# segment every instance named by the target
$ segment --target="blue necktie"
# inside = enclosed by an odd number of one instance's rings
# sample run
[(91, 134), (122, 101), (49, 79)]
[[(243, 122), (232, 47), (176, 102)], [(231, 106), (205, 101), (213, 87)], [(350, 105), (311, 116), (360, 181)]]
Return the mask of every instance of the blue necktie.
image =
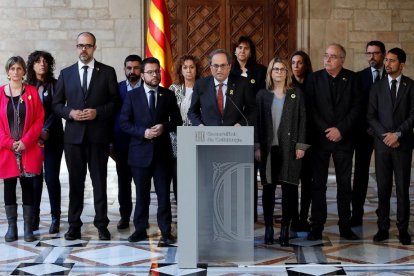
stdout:
[(153, 119), (154, 122), (155, 118), (155, 91), (151, 90), (149, 91), (150, 95), (149, 103), (150, 111), (151, 115)]

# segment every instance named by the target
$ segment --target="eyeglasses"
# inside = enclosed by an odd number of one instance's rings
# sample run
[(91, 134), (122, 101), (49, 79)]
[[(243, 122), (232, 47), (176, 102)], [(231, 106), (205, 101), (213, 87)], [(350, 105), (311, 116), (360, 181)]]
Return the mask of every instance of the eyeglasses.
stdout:
[(336, 60), (341, 58), (345, 58), (343, 56), (339, 56), (335, 55), (324, 54), (323, 58), (326, 60), (333, 59), (331, 60)]
[(223, 70), (224, 69), (228, 66), (230, 65), (228, 64), (211, 64), (213, 65), (209, 65), (216, 70), (220, 69), (219, 68)]
[(367, 52), (364, 54), (368, 57), (373, 56), (371, 55), (377, 56), (381, 54), (381, 52), (377, 52), (379, 51), (375, 52)]
[(276, 68), (272, 68), (272, 72), (273, 71), (277, 73), (283, 73), (287, 72), (287, 69), (285, 68), (280, 68), (274, 67)]
[(150, 75), (156, 75), (160, 74), (161, 71), (159, 69), (157, 70), (152, 70), (144, 72), (142, 72)]
[(90, 49), (94, 47), (94, 45), (90, 44), (78, 44), (76, 45), (77, 49), (82, 50), (85, 48), (86, 49)]

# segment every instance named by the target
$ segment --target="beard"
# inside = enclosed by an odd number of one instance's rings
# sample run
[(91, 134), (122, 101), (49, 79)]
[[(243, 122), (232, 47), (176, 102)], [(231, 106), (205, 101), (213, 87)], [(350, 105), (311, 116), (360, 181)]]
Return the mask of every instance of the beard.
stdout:
[(126, 76), (129, 82), (135, 83), (136, 82), (139, 80), (139, 76), (135, 74), (130, 74)]

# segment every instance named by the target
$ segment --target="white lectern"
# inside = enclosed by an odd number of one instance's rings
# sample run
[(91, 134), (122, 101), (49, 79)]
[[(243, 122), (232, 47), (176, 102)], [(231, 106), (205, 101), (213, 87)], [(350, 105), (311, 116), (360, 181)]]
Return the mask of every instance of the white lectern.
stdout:
[(178, 127), (177, 149), (178, 179), (178, 264), (180, 268), (196, 268), (198, 263), (221, 262), (226, 261), (236, 263), (252, 263), (254, 256), (253, 200), (254, 154), (254, 138), (253, 127), (189, 127)]

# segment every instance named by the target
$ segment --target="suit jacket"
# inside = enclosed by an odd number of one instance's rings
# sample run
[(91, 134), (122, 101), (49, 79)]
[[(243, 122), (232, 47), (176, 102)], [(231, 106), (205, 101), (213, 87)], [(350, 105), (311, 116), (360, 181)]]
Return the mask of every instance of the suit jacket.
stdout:
[[(362, 96), (359, 90), (359, 84), (356, 73), (343, 68), (339, 73), (337, 77), (337, 86), (336, 97), (334, 100), (330, 91), (328, 76), (328, 72), (324, 69), (315, 72), (310, 75), (307, 86), (308, 106), (311, 108), (309, 117), (312, 121), (312, 142), (318, 147), (329, 149), (339, 148), (353, 150), (353, 134), (358, 120), (361, 119)], [(342, 140), (338, 142), (332, 142), (326, 138), (325, 130), (330, 127), (334, 127), (338, 128), (342, 136)]]
[[(371, 88), (373, 85), (373, 77), (371, 67), (368, 67), (356, 73), (360, 82), (361, 88), (360, 90), (362, 94), (362, 117), (358, 124), (358, 131), (361, 132), (366, 133), (366, 132), (368, 128), (368, 123), (366, 119), (366, 116), (368, 108), (369, 99), (369, 95)], [(387, 76), (387, 74), (385, 70), (385, 65), (382, 73), (381, 78), (382, 79)]]
[(202, 78), (196, 81), (193, 92), (191, 104), (188, 114), (188, 116), (193, 126), (197, 126), (201, 124), (208, 126), (232, 126), (238, 123), (241, 125), (253, 125), (255, 121), (255, 96), (246, 78), (233, 76), (229, 75), (226, 96), (227, 97), (225, 105), (223, 119), (219, 112), (216, 97), (216, 89), (213, 76)]
[(272, 114), (272, 105), (274, 98), (274, 93), (265, 89), (261, 89), (256, 96), (257, 116), (257, 122), (255, 125), (255, 148), (261, 150), (262, 162), (265, 171), (270, 170), (270, 154), (273, 141), (274, 135), (278, 135), (279, 145), (280, 149), (278, 159), (282, 161), (278, 174), (278, 179), (269, 179), (269, 173), (267, 173), (266, 180), (270, 183), (276, 183), (279, 181), (298, 185), (301, 168), (301, 160), (296, 160), (296, 149), (305, 150), (310, 146), (306, 144), (306, 116), (305, 103), (303, 95), (299, 89), (294, 88), (287, 90), (282, 112), (281, 120), (277, 133), (274, 133)]
[(398, 89), (396, 102), (394, 106), (392, 102), (388, 78), (384, 78), (373, 86), (370, 92), (369, 104), (367, 117), (369, 125), (373, 130), (376, 138), (375, 141), (375, 146), (377, 150), (388, 149), (390, 148), (383, 143), (383, 138), (382, 134), (389, 132), (401, 132), (401, 136), (399, 139), (400, 149), (407, 150), (412, 150), (414, 142), (413, 125), (414, 127), (414, 84), (413, 80), (403, 75)]
[[(81, 144), (85, 139), (92, 143), (109, 143), (112, 132), (113, 118), (116, 111), (120, 104), (118, 93), (118, 88), (115, 70), (111, 67), (96, 61), (87, 93), (84, 95), (81, 85), (78, 67), (78, 62), (62, 70), (58, 79), (56, 87), (56, 92), (52, 105), (56, 114), (66, 120), (64, 139), (65, 143), (74, 144)], [(82, 122), (75, 121), (69, 117), (70, 111), (74, 109), (82, 110), (88, 108), (92, 108), (96, 109), (96, 119)]]
[[(27, 173), (40, 174), (43, 162), (43, 156), (38, 141), (39, 136), (43, 126), (44, 118), (44, 111), (36, 88), (26, 84), (26, 92), (21, 96), (26, 108), (26, 112), (23, 133), (21, 139), (26, 148), (26, 149), (22, 151), (22, 163)], [(14, 140), (11, 136), (7, 113), (7, 107), (9, 99), (5, 94), (4, 89), (5, 85), (0, 88), (0, 179), (3, 179), (20, 176), (20, 172), (18, 168), (15, 155), (13, 150), (11, 150)]]
[[(140, 167), (144, 168), (150, 166), (154, 158), (158, 158), (157, 162), (172, 158), (172, 151), (169, 133), (176, 130), (177, 125), (182, 125), (182, 120), (174, 92), (159, 86), (157, 91), (155, 123), (150, 113), (148, 102), (144, 87), (136, 88), (126, 95), (122, 108), (120, 118), (120, 126), (123, 131), (130, 135), (131, 139), (129, 146), (128, 157), (128, 164), (132, 167)], [(162, 124), (164, 127), (164, 132), (160, 136), (153, 139), (147, 139), (144, 137), (146, 128), (150, 128), (157, 124)]]

